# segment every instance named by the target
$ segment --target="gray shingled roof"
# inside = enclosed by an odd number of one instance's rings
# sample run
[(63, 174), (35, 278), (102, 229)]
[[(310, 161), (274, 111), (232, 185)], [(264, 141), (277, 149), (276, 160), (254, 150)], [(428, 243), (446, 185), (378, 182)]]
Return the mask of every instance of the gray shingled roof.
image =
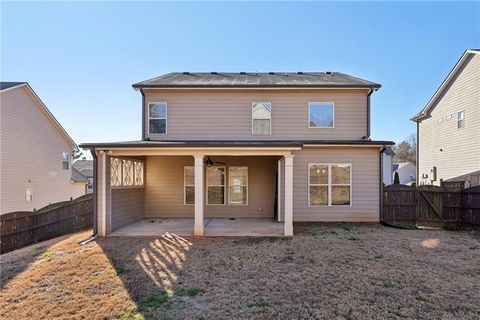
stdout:
[(252, 72), (230, 73), (217, 72), (206, 73), (186, 72), (180, 73), (176, 72), (163, 75), (158, 77), (133, 84), (133, 88), (185, 88), (206, 87), (229, 88), (272, 87), (306, 87), (319, 88), (342, 87), (367, 88), (378, 89), (382, 85), (338, 72), (278, 72), (258, 73)]
[(79, 171), (74, 167), (72, 167), (72, 171), (71, 178), (74, 182), (89, 182), (88, 178)]
[(0, 82), (0, 90), (8, 89), (9, 88), (23, 84), (26, 84), (26, 82), (2, 82), (4, 81)]
[(88, 178), (93, 178), (93, 160), (78, 160), (73, 163), (73, 167), (81, 173)]

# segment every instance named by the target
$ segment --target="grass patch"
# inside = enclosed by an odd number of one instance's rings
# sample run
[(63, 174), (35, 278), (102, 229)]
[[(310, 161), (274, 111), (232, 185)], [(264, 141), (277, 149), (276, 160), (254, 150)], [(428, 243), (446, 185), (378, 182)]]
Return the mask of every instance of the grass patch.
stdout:
[(383, 255), (377, 255), (373, 257), (375, 258), (373, 259), (383, 259)]
[(49, 259), (53, 257), (54, 255), (54, 253), (49, 251), (42, 253), (40, 257), (42, 258), (40, 259)]
[(174, 293), (172, 290), (168, 290), (164, 292), (158, 292), (151, 295), (149, 297), (142, 301), (141, 306), (145, 308), (156, 308), (169, 307), (171, 303), (171, 301), (174, 295)]
[(250, 308), (265, 308), (269, 306), (269, 304), (263, 301), (259, 302), (253, 303), (246, 305)]
[(203, 289), (195, 288), (190, 288), (185, 290), (185, 289), (179, 291), (178, 294), (178, 295), (183, 296), (195, 297), (196, 296), (203, 295), (204, 291), (205, 292)]
[(271, 236), (268, 238), (270, 242), (284, 242), (289, 241), (293, 238), (292, 237), (284, 236)]
[(351, 228), (347, 226), (345, 226), (344, 225), (343, 230), (347, 231), (351, 231)]
[(117, 275), (120, 275), (124, 273), (125, 271), (124, 267), (120, 265), (115, 267), (115, 272), (116, 270)]
[(145, 320), (144, 316), (139, 312), (138, 313), (136, 309), (130, 309), (132, 310), (128, 310), (121, 315), (121, 319), (124, 320)]

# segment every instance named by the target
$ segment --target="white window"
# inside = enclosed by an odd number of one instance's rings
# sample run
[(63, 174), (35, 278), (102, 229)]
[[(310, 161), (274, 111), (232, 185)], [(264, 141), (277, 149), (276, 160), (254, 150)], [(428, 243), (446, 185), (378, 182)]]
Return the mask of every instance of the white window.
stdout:
[(334, 128), (334, 102), (310, 102), (308, 106), (308, 111), (309, 115), (308, 122), (308, 128)]
[(351, 200), (352, 196), (351, 189), (351, 179), (352, 175), (351, 164), (309, 164), (309, 206), (326, 205), (330, 206), (343, 205), (351, 205)]
[(207, 168), (207, 205), (225, 205), (225, 166), (212, 166)]
[(156, 102), (154, 103), (148, 103), (148, 117), (149, 133), (154, 134), (167, 134), (167, 102)]
[(194, 175), (194, 167), (192, 166), (185, 166), (184, 169), (184, 204), (187, 205), (193, 205), (195, 202), (195, 196)]
[(70, 160), (70, 153), (68, 152), (63, 152), (62, 155), (62, 160), (63, 170), (69, 170)]
[(271, 135), (271, 102), (252, 102), (252, 134), (257, 135)]
[(466, 127), (465, 126), (465, 116), (464, 111), (461, 111), (457, 112), (457, 127), (458, 129)]
[(110, 160), (110, 173), (111, 187), (144, 187), (144, 162), (136, 160), (130, 159), (125, 159), (112, 157)]
[(33, 198), (33, 189), (29, 188), (26, 188), (26, 194), (25, 192), (26, 198), (27, 199), (25, 199), (27, 203), (32, 202)]
[(248, 167), (239, 167), (233, 166), (229, 168), (229, 205), (248, 205)]

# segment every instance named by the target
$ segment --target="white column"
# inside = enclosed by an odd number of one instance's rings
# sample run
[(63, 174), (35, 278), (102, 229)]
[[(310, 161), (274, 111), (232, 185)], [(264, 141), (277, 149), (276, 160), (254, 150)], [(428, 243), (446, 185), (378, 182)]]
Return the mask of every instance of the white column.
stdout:
[(97, 178), (98, 180), (97, 184), (98, 188), (97, 193), (97, 232), (100, 237), (105, 237), (107, 232), (106, 233), (107, 225), (106, 227), (107, 202), (106, 198), (107, 192), (107, 188), (106, 181), (107, 183), (106, 168), (106, 160), (107, 156), (105, 151), (99, 151), (97, 157), (97, 165), (99, 170), (96, 172), (101, 172)]
[(280, 158), (278, 161), (278, 166), (277, 173), (278, 171), (277, 190), (277, 221), (281, 221), (281, 213), (282, 207), (281, 209), (282, 197), (282, 184), (281, 186), (282, 178), (282, 161)]
[(204, 155), (194, 155), (194, 164), (195, 162), (194, 171), (195, 196), (195, 200), (194, 211), (195, 209), (194, 218), (194, 235), (199, 236), (204, 235), (204, 177)]
[(284, 155), (285, 163), (285, 174), (284, 179), (285, 183), (284, 194), (285, 192), (284, 209), (284, 236), (293, 236), (293, 155)]

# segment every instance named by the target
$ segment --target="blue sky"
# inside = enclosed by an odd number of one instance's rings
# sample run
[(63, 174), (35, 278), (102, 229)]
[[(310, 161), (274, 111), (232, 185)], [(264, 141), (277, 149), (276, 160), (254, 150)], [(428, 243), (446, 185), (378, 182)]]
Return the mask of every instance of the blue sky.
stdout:
[(1, 81), (28, 81), (77, 143), (141, 139), (141, 96), (130, 87), (132, 83), (173, 71), (340, 71), (380, 83), (384, 86), (372, 98), (372, 138), (400, 141), (415, 131), (415, 125), (408, 119), (423, 107), (457, 61), (466, 48), (480, 48), (480, 2), (410, 2), (328, 3), (324, 2), (292, 3), (219, 3), (107, 2), (59, 3), (29, 3), (1, 2)]

